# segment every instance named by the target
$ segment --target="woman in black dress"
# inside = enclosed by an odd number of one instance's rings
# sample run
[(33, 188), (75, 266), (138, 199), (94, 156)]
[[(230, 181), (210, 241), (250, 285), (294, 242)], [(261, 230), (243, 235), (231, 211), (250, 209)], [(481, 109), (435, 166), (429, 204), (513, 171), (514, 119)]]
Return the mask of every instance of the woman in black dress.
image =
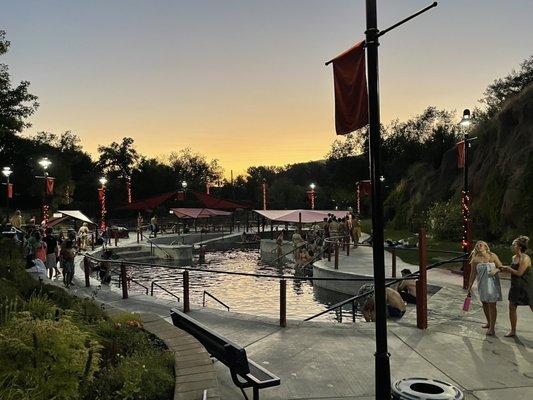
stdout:
[(511, 266), (502, 268), (511, 274), (511, 286), (508, 297), (509, 301), (509, 313), (511, 328), (510, 332), (505, 337), (516, 337), (517, 311), (517, 306), (529, 306), (533, 312), (533, 275), (530, 258), (526, 253), (529, 238), (525, 236), (520, 236), (513, 241), (512, 245), (512, 249), (514, 253)]

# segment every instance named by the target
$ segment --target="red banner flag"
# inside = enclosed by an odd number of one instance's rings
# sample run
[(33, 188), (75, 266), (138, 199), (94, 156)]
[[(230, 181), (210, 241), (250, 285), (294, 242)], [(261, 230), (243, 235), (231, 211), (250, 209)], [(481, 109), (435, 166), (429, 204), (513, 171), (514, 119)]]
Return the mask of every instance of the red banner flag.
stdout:
[(363, 127), (368, 124), (368, 97), (366, 79), (365, 56), (365, 43), (363, 40), (336, 58), (332, 60), (333, 66), (335, 94), (335, 111), (336, 133), (339, 135), (347, 134)]
[(54, 193), (54, 183), (55, 179), (51, 177), (47, 177), (46, 180), (46, 193), (48, 196), (52, 196)]
[(369, 180), (364, 180), (366, 181), (362, 181), (358, 182), (358, 186), (360, 195), (367, 196), (371, 196), (372, 194), (372, 188), (371, 181)]
[(465, 144), (464, 140), (459, 142), (458, 142), (456, 146), (457, 146), (457, 152), (458, 150), (457, 156), (458, 164), (458, 168), (464, 168), (465, 162)]
[(13, 185), (12, 183), (8, 183), (7, 186), (7, 195), (8, 199), (12, 199), (13, 197)]

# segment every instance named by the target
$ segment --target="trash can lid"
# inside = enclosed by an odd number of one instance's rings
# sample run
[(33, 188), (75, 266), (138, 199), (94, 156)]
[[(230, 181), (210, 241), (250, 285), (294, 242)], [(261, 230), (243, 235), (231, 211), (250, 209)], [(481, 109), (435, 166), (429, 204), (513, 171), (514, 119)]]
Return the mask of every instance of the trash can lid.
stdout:
[(438, 380), (423, 378), (407, 378), (396, 381), (392, 386), (393, 398), (400, 400), (464, 400), (464, 395), (460, 390), (452, 385)]

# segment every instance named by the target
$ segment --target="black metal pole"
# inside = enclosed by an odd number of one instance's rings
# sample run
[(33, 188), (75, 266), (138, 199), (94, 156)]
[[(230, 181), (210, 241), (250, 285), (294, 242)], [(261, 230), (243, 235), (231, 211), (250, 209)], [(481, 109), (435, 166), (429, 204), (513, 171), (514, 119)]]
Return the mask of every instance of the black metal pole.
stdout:
[(381, 147), (380, 126), (379, 81), (378, 53), (379, 38), (379, 31), (377, 27), (377, 9), (376, 0), (366, 0), (366, 16), (367, 28), (366, 32), (368, 83), (369, 138), (370, 167), (372, 190), (372, 238), (375, 293), (375, 308), (376, 316), (375, 320), (376, 338), (375, 369), (375, 393), (377, 399), (391, 399), (390, 368), (389, 355), (387, 347), (387, 333), (384, 260), (384, 231), (382, 195), (380, 176), (381, 172), (380, 147)]
[(9, 219), (9, 188), (10, 180), (8, 175), (6, 178), (7, 179), (6, 188), (6, 225), (10, 222)]

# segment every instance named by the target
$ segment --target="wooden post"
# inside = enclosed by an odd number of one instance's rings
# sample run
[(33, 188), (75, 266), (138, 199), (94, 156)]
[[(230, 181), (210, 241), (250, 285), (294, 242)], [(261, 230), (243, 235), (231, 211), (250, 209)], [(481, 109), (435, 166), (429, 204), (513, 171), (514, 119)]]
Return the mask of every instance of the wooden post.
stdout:
[(335, 242), (335, 250), (334, 267), (336, 269), (338, 269), (339, 263), (339, 246), (338, 242)]
[(185, 269), (183, 272), (183, 312), (186, 313), (190, 312), (189, 291), (189, 272)]
[(282, 279), (281, 281), (280, 279), (280, 325), (281, 327), (285, 327), (287, 326), (286, 315), (286, 280)]
[(124, 263), (121, 263), (120, 267), (121, 273), (121, 277), (122, 291), (123, 295), (122, 298), (127, 300), (128, 296), (127, 278), (126, 271), (126, 267)]
[(83, 260), (84, 266), (85, 283), (85, 287), (90, 287), (90, 262), (88, 258), (88, 257), (85, 256)]
[(421, 229), (419, 235), (419, 278), (416, 283), (417, 315), (417, 327), (420, 329), (427, 329), (427, 257), (427, 241), (425, 229)]
[(395, 278), (397, 274), (396, 267), (396, 249), (394, 248), (393, 247), (391, 251), (392, 261), (392, 277)]

